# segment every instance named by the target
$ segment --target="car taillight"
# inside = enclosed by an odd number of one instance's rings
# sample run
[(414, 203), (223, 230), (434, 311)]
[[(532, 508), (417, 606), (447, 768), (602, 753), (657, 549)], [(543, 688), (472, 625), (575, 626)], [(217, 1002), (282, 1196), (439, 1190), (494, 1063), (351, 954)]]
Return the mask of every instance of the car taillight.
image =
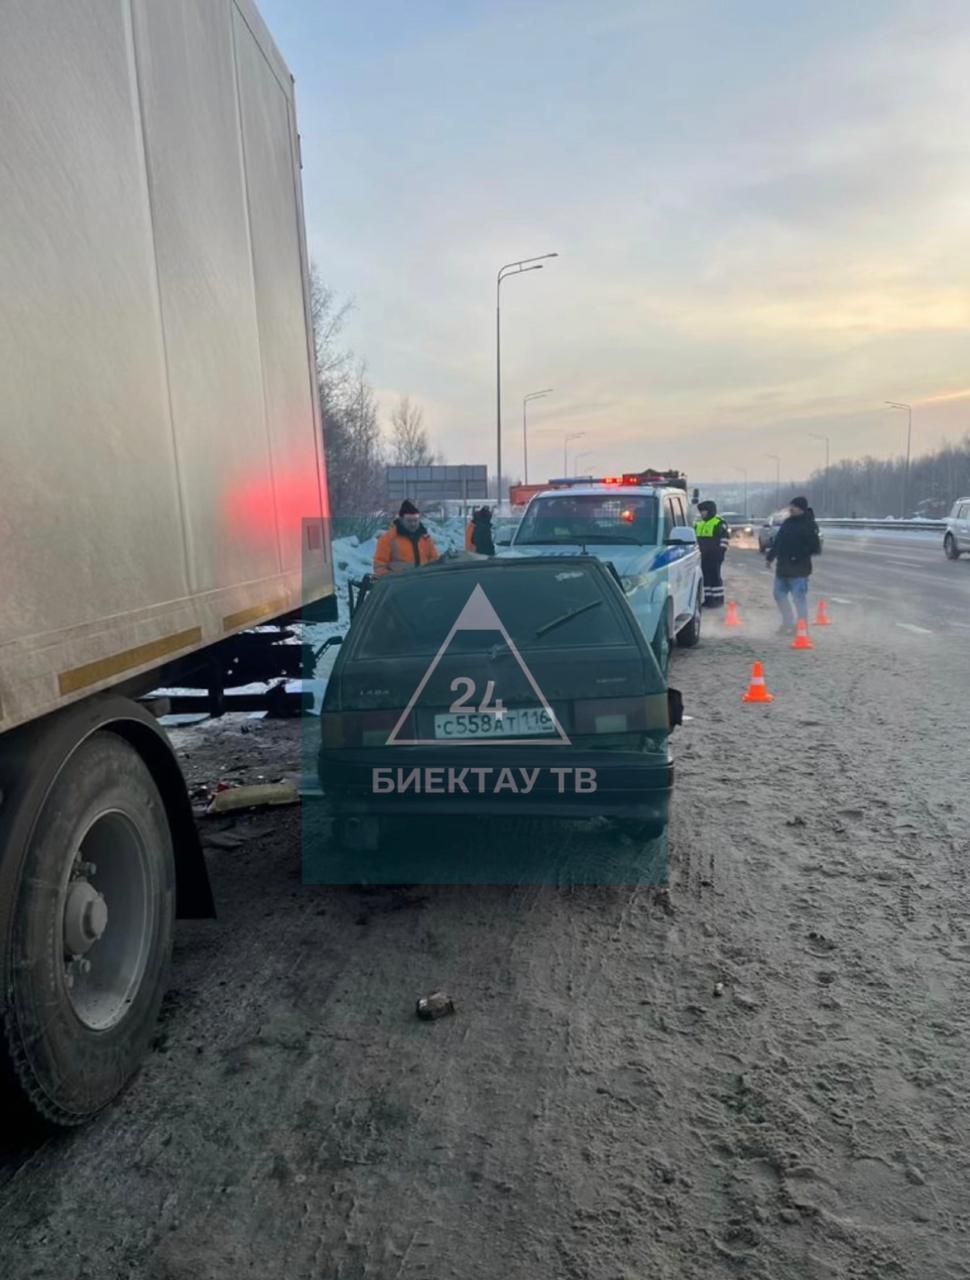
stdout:
[(637, 697), (575, 701), (573, 705), (574, 728), (577, 734), (610, 734), (655, 731), (666, 731), (669, 727), (668, 699), (665, 692)]
[(400, 711), (336, 712), (323, 711), (321, 718), (321, 743), (324, 748), (333, 749), (361, 747), (384, 746), (400, 715)]

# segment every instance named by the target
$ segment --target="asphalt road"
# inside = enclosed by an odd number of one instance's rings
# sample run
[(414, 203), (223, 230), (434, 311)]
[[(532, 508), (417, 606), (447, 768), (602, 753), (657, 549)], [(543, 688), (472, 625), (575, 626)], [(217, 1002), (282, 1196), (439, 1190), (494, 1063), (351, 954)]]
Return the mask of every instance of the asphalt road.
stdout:
[[(219, 919), (179, 925), (171, 983), (151, 1055), (129, 1089), (96, 1121), (77, 1133), (0, 1144), (0, 1274), (7, 1280), (464, 1280), (642, 1280), (962, 1280), (967, 1274), (970, 1166), (970, 803), (953, 729), (970, 680), (962, 627), (970, 625), (970, 562), (948, 563), (932, 536), (829, 534), (812, 589), (829, 600), (834, 626), (813, 631), (814, 652), (795, 652), (777, 632), (770, 577), (756, 551), (731, 550), (725, 576), (744, 623), (737, 631), (706, 615), (701, 646), (675, 652), (672, 673), (692, 717), (677, 734), (669, 901), (636, 886), (570, 884), (342, 889), (301, 885), (302, 820), (295, 809), (205, 821)], [(300, 773), (301, 725), (232, 718), (174, 736), (191, 786)], [(550, 823), (529, 848), (569, 872), (611, 854), (607, 836)], [(414, 998), (441, 987), (456, 999), (456, 1015), (428, 1024), (414, 1017)], [(753, 660), (763, 660), (774, 702), (768, 707), (741, 703)], [(457, 865), (473, 851), (471, 831), (454, 842)]]
[[(935, 532), (852, 531), (829, 528), (824, 531), (824, 554), (816, 559), (812, 585), (813, 594), (837, 605), (840, 610), (879, 612), (887, 625), (916, 633), (970, 633), (970, 556), (949, 562), (942, 552), (942, 534)], [(750, 557), (740, 555), (728, 567), (750, 569)]]

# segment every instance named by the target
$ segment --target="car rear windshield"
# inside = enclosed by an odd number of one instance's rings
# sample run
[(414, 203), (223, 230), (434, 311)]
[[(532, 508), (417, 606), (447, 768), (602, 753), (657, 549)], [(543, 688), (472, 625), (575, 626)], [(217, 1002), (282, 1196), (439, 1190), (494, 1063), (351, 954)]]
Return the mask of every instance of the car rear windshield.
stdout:
[(514, 545), (583, 544), (587, 545), (627, 543), (641, 545), (655, 545), (657, 536), (658, 502), (655, 494), (627, 495), (604, 493), (537, 498), (531, 503), (521, 523)]
[[(479, 585), (487, 603), (484, 609), (479, 601), (475, 622), (488, 618), (489, 606), (520, 650), (572, 647), (599, 647), (636, 644), (634, 627), (624, 601), (611, 591), (600, 570), (568, 563), (545, 565), (524, 562), (521, 566), (465, 571), (424, 570), (381, 582), (375, 589), (365, 616), (361, 617), (352, 657), (376, 658), (437, 652)], [(484, 652), (505, 642), (497, 625), (483, 629), (461, 626), (449, 644), (449, 652)]]

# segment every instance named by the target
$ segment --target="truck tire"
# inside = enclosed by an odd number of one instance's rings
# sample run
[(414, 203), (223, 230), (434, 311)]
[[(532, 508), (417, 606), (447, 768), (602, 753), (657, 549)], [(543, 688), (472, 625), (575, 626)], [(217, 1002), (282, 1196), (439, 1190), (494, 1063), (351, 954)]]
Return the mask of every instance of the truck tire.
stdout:
[(135, 1073), (152, 1039), (165, 986), (171, 952), (175, 906), (175, 858), (165, 805), (151, 774), (135, 748), (118, 734), (101, 730), (82, 742), (64, 764), (36, 817), (24, 854), (12, 924), (1, 971), (6, 975), (5, 1010), (0, 1031), (0, 1058), (32, 1109), (49, 1122), (64, 1126), (82, 1124), (107, 1105)]

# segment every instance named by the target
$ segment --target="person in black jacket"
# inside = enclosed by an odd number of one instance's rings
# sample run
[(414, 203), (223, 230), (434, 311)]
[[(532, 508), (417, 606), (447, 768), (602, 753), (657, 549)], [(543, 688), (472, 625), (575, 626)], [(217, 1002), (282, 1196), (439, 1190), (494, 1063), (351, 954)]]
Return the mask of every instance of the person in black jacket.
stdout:
[(471, 549), (480, 555), (492, 556), (496, 554), (492, 530), (492, 512), (487, 506), (483, 507), (473, 512), (470, 539), (472, 544)]
[(789, 508), (789, 515), (780, 526), (767, 556), (767, 564), (775, 563), (774, 597), (782, 617), (781, 633), (792, 634), (796, 628), (796, 618), (807, 623), (808, 605), (807, 599), (808, 581), (812, 571), (812, 557), (821, 553), (819, 533), (814, 514), (805, 497), (799, 496), (792, 499)]

